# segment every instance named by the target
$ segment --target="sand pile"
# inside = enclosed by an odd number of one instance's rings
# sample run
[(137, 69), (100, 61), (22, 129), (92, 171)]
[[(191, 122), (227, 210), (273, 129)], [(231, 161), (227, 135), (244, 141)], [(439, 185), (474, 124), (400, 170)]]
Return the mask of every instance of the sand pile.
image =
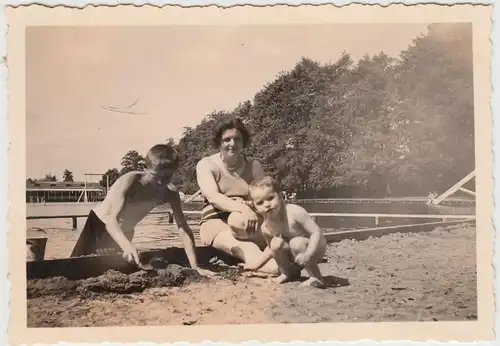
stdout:
[(73, 281), (63, 277), (56, 277), (44, 279), (29, 280), (27, 284), (27, 298), (30, 299), (50, 295), (55, 295), (61, 297), (76, 294), (82, 294), (88, 292), (125, 294), (141, 292), (148, 288), (169, 287), (180, 286), (192, 282), (196, 282), (203, 279), (195, 270), (175, 264), (164, 263), (160, 260), (154, 258), (150, 263), (155, 270), (142, 270), (129, 275), (117, 271), (111, 270), (100, 276), (81, 280)]

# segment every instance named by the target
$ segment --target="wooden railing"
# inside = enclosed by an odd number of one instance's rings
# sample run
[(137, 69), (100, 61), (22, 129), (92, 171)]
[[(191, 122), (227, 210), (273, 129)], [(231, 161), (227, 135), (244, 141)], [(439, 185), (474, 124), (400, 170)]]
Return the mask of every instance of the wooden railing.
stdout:
[[(397, 218), (420, 219), (439, 219), (443, 221), (452, 220), (476, 220), (476, 215), (464, 215), (418, 214), (392, 214), (370, 213), (308, 213), (314, 220), (318, 217), (339, 217), (346, 218), (344, 217), (361, 218), (374, 218), (376, 227), (377, 225), (378, 227), (380, 219), (385, 218)], [(26, 217), (27, 220), (47, 219), (66, 219), (71, 218), (74, 231), (78, 228), (78, 218), (87, 218), (89, 214), (78, 214), (76, 215), (65, 215), (31, 216)], [(148, 213), (151, 215), (166, 214), (168, 217), (168, 224), (174, 224), (174, 217), (172, 211), (168, 210), (166, 211), (155, 211)], [(183, 211), (187, 215), (192, 214), (197, 215), (201, 215), (201, 211)]]
[[(318, 204), (424, 204), (428, 203), (432, 199), (424, 197), (411, 197), (407, 198), (336, 198), (320, 198), (298, 199), (288, 199), (286, 203), (303, 204), (313, 203)], [(449, 198), (443, 202), (445, 202), (448, 204), (475, 205), (475, 199), (453, 198)]]

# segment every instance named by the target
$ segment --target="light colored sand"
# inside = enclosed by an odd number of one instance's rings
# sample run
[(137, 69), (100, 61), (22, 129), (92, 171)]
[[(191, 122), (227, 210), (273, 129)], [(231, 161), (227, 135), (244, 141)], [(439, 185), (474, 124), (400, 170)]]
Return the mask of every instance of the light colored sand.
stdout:
[(29, 327), (63, 327), (183, 324), (280, 323), (415, 321), (477, 320), (476, 232), (475, 227), (464, 225), (415, 234), (397, 234), (360, 241), (345, 240), (335, 244), (329, 244), (327, 254), (328, 262), (320, 265), (326, 281), (337, 282), (339, 286), (332, 286), (324, 290), (299, 288), (297, 281), (277, 286), (272, 279), (247, 278), (240, 275), (233, 280), (217, 277), (205, 282), (173, 287), (155, 288), (132, 294), (113, 294), (75, 295), (67, 298), (58, 294), (29, 299), (27, 309)]

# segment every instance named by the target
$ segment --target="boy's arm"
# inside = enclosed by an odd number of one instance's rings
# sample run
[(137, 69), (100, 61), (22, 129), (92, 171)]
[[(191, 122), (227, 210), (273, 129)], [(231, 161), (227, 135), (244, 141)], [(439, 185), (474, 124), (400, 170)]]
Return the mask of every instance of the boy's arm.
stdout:
[(290, 210), (292, 215), (296, 220), (303, 228), (307, 232), (310, 234), (309, 244), (307, 249), (304, 254), (307, 258), (311, 258), (315, 253), (318, 249), (323, 235), (321, 230), (315, 221), (313, 220), (305, 209), (297, 205), (289, 205)]
[(139, 263), (138, 253), (133, 245), (124, 234), (118, 222), (118, 216), (124, 205), (127, 192), (137, 179), (137, 175), (133, 171), (122, 176), (114, 183), (112, 188), (106, 197), (111, 203), (109, 203), (110, 206), (101, 217), (102, 221), (106, 226), (107, 231), (111, 237), (120, 247), (125, 254), (131, 252), (133, 257), (137, 264)]
[(194, 240), (194, 236), (186, 220), (183, 212), (181, 207), (181, 203), (180, 196), (176, 188), (171, 184), (169, 184), (167, 193), (168, 195), (167, 199), (170, 204), (173, 214), (175, 220), (179, 231), (179, 235), (183, 243), (184, 247), (188, 260), (190, 264), (193, 269), (198, 269), (198, 266), (195, 251)]
[(195, 249), (195, 244), (194, 237), (193, 233), (186, 220), (184, 214), (182, 210), (180, 196), (178, 192), (176, 187), (171, 184), (169, 184), (167, 188), (167, 192), (168, 196), (167, 199), (170, 204), (179, 232), (179, 236), (183, 243), (184, 249), (191, 267), (193, 269), (197, 270), (200, 274), (205, 275), (210, 275), (211, 272), (205, 270), (198, 267)]

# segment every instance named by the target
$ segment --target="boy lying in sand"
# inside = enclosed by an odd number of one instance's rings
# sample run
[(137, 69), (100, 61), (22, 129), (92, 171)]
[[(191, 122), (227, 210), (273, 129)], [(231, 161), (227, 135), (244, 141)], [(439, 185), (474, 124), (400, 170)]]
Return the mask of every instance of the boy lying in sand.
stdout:
[(273, 257), (278, 264), (281, 274), (276, 280), (279, 284), (299, 278), (301, 269), (305, 268), (310, 277), (300, 286), (311, 286), (320, 288), (324, 286), (322, 275), (317, 263), (322, 259), (326, 252), (326, 240), (320, 228), (302, 207), (292, 204), (285, 204), (280, 188), (275, 180), (270, 177), (266, 177), (251, 183), (249, 187), (249, 194), (255, 209), (264, 219), (261, 229), (264, 237), (268, 245), (260, 261), (255, 264), (244, 266), (248, 270), (257, 270)]
[(180, 196), (176, 188), (169, 182), (179, 166), (179, 157), (177, 152), (168, 145), (159, 144), (151, 148), (148, 152), (145, 159), (145, 169), (141, 171), (134, 171), (124, 174), (112, 185), (103, 202), (90, 211), (87, 221), (73, 250), (71, 257), (83, 256), (93, 254), (113, 253), (122, 250), (124, 259), (130, 263), (134, 263), (141, 267), (138, 251), (132, 243), (135, 226), (148, 215), (150, 211), (159, 205), (169, 203), (173, 212), (190, 266), (203, 275), (211, 275), (212, 272), (199, 268), (197, 262), (193, 234), (185, 219), (181, 206)]

